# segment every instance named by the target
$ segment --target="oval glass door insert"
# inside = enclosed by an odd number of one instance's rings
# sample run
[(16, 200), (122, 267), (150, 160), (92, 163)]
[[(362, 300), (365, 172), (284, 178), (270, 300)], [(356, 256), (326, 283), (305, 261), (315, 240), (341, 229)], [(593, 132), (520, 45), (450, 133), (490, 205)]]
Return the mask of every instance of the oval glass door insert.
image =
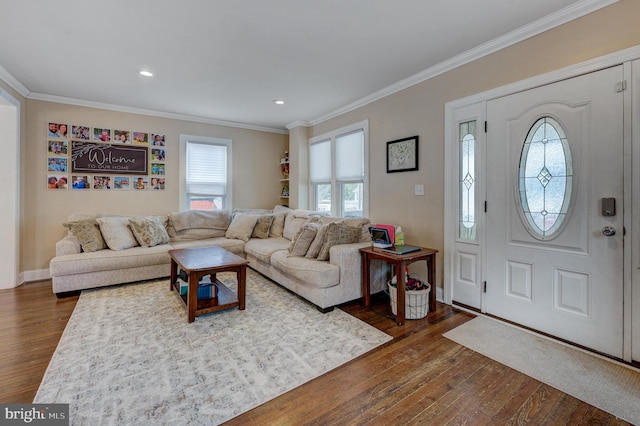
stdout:
[(570, 206), (573, 182), (572, 163), (571, 154), (565, 133), (559, 122), (550, 117), (542, 117), (533, 124), (526, 137), (520, 159), (518, 188), (521, 212), (526, 220), (525, 224), (529, 233), (535, 238), (545, 240), (555, 237), (565, 221)]

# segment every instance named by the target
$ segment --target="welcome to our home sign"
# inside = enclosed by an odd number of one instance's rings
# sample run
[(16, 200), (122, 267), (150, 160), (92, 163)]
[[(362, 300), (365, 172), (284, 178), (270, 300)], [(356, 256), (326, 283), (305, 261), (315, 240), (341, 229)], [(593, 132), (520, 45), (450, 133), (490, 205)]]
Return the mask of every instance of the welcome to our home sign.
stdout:
[(72, 141), (71, 148), (72, 172), (116, 174), (145, 175), (149, 174), (148, 167), (148, 157), (149, 149), (144, 146), (119, 145), (78, 141)]

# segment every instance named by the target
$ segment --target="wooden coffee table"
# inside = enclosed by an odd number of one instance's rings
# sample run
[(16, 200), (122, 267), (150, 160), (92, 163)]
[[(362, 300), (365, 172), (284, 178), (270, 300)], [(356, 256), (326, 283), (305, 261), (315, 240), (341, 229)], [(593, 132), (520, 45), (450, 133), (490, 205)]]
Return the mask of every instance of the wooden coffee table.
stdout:
[[(213, 246), (207, 247), (176, 249), (167, 251), (171, 258), (170, 289), (176, 290), (180, 296), (180, 286), (177, 282), (178, 266), (188, 274), (188, 287), (187, 294), (181, 296), (187, 307), (189, 323), (193, 322), (196, 316), (209, 313), (237, 307), (241, 310), (245, 310), (246, 288), (246, 266), (249, 261), (220, 247)], [(217, 296), (209, 299), (198, 299), (198, 287), (200, 279), (210, 274), (211, 282), (218, 286)], [(238, 290), (237, 295), (216, 278), (217, 272), (237, 272)]]

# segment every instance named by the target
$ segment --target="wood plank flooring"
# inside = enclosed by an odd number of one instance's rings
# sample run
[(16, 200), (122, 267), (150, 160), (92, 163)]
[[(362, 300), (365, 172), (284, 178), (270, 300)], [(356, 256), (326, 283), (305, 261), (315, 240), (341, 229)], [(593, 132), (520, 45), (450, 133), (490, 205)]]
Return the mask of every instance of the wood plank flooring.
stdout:
[[(509, 424), (575, 424), (624, 425), (628, 423), (442, 337), (443, 333), (472, 319), (472, 315), (438, 303), (438, 308), (424, 319), (407, 321), (406, 326), (397, 326), (392, 319), (387, 298), (376, 295), (372, 301), (372, 309), (366, 312), (357, 302), (342, 306), (346, 312), (393, 336), (394, 340), (328, 373), (229, 421), (228, 425), (335, 425), (374, 424), (378, 425), (445, 424), (496, 425)], [(76, 303), (78, 297), (58, 299), (51, 292), (50, 281), (27, 284), (12, 290), (0, 290), (0, 403), (31, 403), (42, 377)]]

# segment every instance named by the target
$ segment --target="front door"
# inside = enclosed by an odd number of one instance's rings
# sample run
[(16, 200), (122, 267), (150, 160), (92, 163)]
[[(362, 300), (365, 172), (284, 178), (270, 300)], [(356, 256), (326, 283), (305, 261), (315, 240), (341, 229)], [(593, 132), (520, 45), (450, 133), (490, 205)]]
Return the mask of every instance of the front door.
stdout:
[(488, 313), (615, 357), (622, 358), (623, 336), (623, 94), (615, 89), (623, 79), (622, 67), (618, 66), (490, 101), (487, 105), (487, 209), (486, 292), (483, 298), (483, 310)]

